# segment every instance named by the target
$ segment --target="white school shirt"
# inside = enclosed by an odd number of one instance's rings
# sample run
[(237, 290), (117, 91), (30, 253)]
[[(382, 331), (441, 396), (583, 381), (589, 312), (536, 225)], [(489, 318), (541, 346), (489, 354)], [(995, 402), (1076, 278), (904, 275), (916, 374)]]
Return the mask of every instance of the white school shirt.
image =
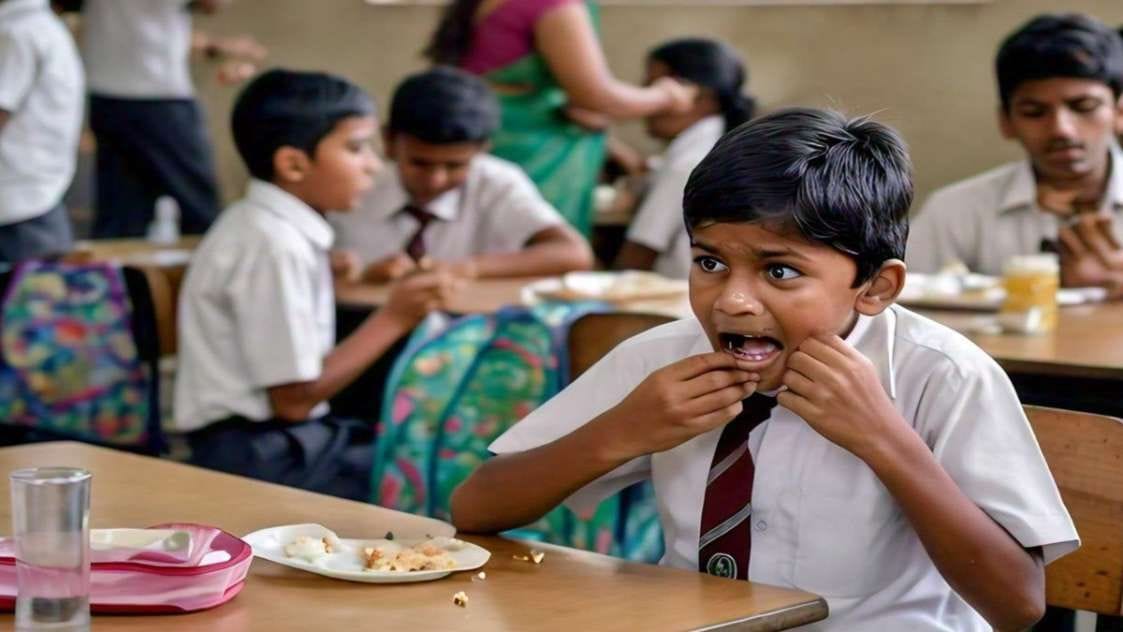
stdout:
[[(911, 223), (906, 258), (910, 272), (934, 273), (951, 261), (960, 260), (973, 272), (1001, 276), (1004, 262), (1013, 256), (1039, 253), (1042, 240), (1056, 241), (1063, 219), (1054, 214), (1041, 211), (1037, 203), (1036, 181), (1030, 160), (1025, 160), (1004, 165), (933, 192)], [(1123, 241), (1123, 153), (1113, 143), (1110, 150), (1110, 174), (1100, 213), (1114, 217), (1113, 228), (1117, 240)]]
[(191, 98), (194, 93), (189, 64), (192, 33), (192, 19), (187, 0), (85, 0), (83, 11), (83, 45), (90, 92), (101, 96), (138, 99), (176, 99)]
[[(174, 416), (177, 431), (197, 430), (215, 421), (235, 415), (258, 421), (274, 417), (266, 389), (272, 386), (319, 379), (323, 358), (333, 349), (335, 332), (334, 297), (329, 257), (333, 239), (331, 228), (319, 214), (295, 197), (272, 184), (251, 179), (245, 197), (221, 213), (196, 250), (181, 290), (178, 315), (179, 344)], [(328, 413), (326, 401), (313, 408), (311, 418)]]
[(73, 177), (83, 116), (84, 88), (82, 67), (73, 39), (64, 25), (52, 12), (47, 0), (7, 0), (0, 3), (0, 109), (10, 113), (10, 118), (0, 132), (0, 226), (39, 217), (54, 208), (61, 200)]
[[(897, 503), (865, 463), (820, 435), (791, 411), (777, 406), (769, 419), (751, 432), (748, 445), (755, 462), (751, 523), (752, 541), (749, 576), (752, 581), (807, 590), (827, 598), (831, 617), (807, 630), (985, 631), (991, 628), (942, 578)], [(1079, 539), (1017, 398), (1005, 374), (991, 358), (958, 333), (895, 305), (874, 318), (862, 317), (846, 340), (874, 363), (882, 383), (902, 415), (925, 442), (960, 489), (1025, 547), (1042, 547), (1047, 563), (1077, 548)], [(508, 430), (489, 447), (494, 454), (526, 450), (564, 436), (617, 403), (652, 371), (689, 356), (712, 350), (698, 321), (690, 318), (658, 327), (622, 343), (560, 394)], [(662, 564), (696, 571), (701, 513), (709, 468), (722, 428), (718, 428), (667, 451), (635, 459), (582, 488), (565, 502), (580, 515), (589, 515), (598, 502), (637, 480), (652, 479), (667, 548)], [(637, 432), (643, 432), (643, 419), (636, 419)]]
[[(472, 159), (464, 185), (446, 192), (422, 208), (437, 217), (426, 228), (424, 236), (428, 256), (440, 261), (462, 260), (478, 254), (515, 252), (521, 249), (532, 236), (550, 227), (564, 225), (564, 219), (541, 195), (531, 180), (514, 164), (488, 154), (480, 154)], [(409, 196), (402, 185), (397, 167), (392, 165), (380, 173), (373, 188), (354, 211), (332, 214), (329, 220), (337, 232), (337, 248), (355, 251), (366, 265), (403, 252), (420, 224), (415, 218), (399, 211), (409, 202)]]
[(660, 165), (652, 175), (651, 184), (627, 232), (627, 240), (647, 247), (659, 253), (654, 266), (654, 271), (666, 277), (684, 279), (689, 277), (692, 260), (690, 254), (690, 241), (683, 218), (683, 197), (685, 186), (693, 169), (702, 161), (725, 132), (724, 118), (715, 115), (701, 119), (681, 133), (669, 144)]

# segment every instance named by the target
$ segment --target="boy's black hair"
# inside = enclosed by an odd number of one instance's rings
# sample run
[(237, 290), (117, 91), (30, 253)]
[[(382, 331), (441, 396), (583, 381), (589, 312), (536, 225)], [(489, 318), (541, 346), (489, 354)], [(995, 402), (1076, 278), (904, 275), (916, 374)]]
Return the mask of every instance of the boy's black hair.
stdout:
[(1105, 24), (1089, 16), (1076, 13), (1044, 14), (1032, 19), (1005, 39), (999, 49), (995, 63), (1000, 99), (1004, 109), (1009, 110), (1012, 95), (1021, 84), (1028, 81), (1053, 78), (1074, 78), (1095, 80), (1109, 86), (1117, 100), (1123, 92), (1123, 40), (1120, 35)]
[(262, 74), (249, 83), (238, 97), (230, 117), (234, 142), (251, 175), (262, 180), (272, 181), (274, 177), (273, 159), (277, 150), (285, 146), (301, 149), (314, 158), (316, 146), (344, 118), (375, 115), (375, 104), (366, 92), (346, 79), (325, 73), (272, 69)]
[(756, 106), (755, 99), (742, 91), (747, 78), (747, 69), (737, 51), (722, 42), (704, 38), (682, 38), (663, 43), (648, 53), (648, 59), (664, 63), (673, 76), (712, 90), (720, 107), (728, 131), (753, 118)]
[(913, 198), (912, 168), (906, 146), (895, 131), (866, 117), (849, 120), (837, 112), (805, 108), (792, 108), (778, 111), (743, 125), (724, 136), (692, 172), (684, 192), (684, 218), (688, 229), (712, 222), (775, 222), (793, 226), (805, 237), (831, 246), (853, 257), (858, 265), (854, 287), (870, 279), (887, 259), (904, 259), (908, 230), (908, 214)]
[(486, 142), (499, 127), (500, 113), (497, 99), (483, 80), (464, 71), (446, 66), (439, 66), (429, 70), (408, 76), (396, 89), (392, 99), (387, 127), (389, 133), (404, 133), (428, 143), (441, 144), (468, 142)]

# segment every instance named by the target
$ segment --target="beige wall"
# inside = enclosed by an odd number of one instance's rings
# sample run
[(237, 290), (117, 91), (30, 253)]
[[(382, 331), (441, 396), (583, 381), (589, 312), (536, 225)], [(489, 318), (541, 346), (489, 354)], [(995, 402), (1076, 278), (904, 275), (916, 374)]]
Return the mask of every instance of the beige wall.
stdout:
[[(1001, 139), (995, 128), (996, 96), (990, 67), (999, 38), (1036, 13), (1058, 9), (1085, 11), (1113, 25), (1123, 24), (1123, 0), (995, 0), (991, 4), (809, 7), (692, 7), (689, 0), (682, 0), (682, 6), (650, 8), (614, 6), (603, 8), (603, 42), (613, 70), (622, 78), (640, 78), (643, 54), (652, 45), (672, 36), (696, 34), (723, 38), (745, 53), (751, 72), (750, 88), (766, 109), (795, 104), (833, 106), (854, 114), (878, 112), (878, 119), (896, 126), (909, 142), (916, 165), (918, 192), (922, 194), (935, 187), (1018, 156), (1017, 148)], [(370, 89), (383, 105), (398, 77), (424, 65), (418, 54), (439, 12), (436, 7), (371, 7), (359, 0), (239, 0), (221, 16), (199, 19), (198, 28), (216, 33), (250, 32), (270, 48), (273, 65), (331, 70), (345, 75)], [(230, 142), (227, 121), (235, 90), (217, 87), (209, 75), (200, 73), (197, 80), (211, 119), (225, 197), (240, 195), (245, 175)], [(643, 141), (636, 125), (629, 125), (624, 132), (628, 139)]]

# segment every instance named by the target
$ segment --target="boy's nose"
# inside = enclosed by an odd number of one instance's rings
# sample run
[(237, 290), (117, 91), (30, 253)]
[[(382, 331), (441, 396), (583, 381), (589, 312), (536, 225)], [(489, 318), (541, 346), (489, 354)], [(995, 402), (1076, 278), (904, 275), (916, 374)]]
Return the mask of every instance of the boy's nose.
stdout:
[(728, 315), (760, 315), (763, 311), (763, 305), (746, 286), (742, 285), (726, 286), (718, 298), (714, 308)]
[(1058, 108), (1056, 112), (1050, 119), (1051, 128), (1054, 135), (1064, 138), (1072, 138), (1076, 132), (1075, 120), (1073, 114), (1062, 108)]

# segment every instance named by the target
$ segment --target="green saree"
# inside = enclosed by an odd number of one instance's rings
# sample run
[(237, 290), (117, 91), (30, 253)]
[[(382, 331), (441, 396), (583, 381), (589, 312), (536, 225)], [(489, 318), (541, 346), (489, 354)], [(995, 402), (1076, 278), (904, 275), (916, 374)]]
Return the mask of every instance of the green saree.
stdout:
[[(521, 94), (498, 94), (502, 112), (501, 130), (493, 137), (493, 154), (520, 165), (537, 185), (542, 194), (578, 231), (587, 236), (591, 233), (594, 212), (593, 193), (605, 156), (605, 135), (601, 132), (592, 132), (568, 120), (563, 113), (567, 98), (551, 73), (543, 57), (536, 53), (531, 53), (506, 66), (488, 72), (483, 76), (494, 84), (532, 87), (528, 92)], [(589, 9), (595, 24), (598, 18), (596, 6), (588, 2)]]

